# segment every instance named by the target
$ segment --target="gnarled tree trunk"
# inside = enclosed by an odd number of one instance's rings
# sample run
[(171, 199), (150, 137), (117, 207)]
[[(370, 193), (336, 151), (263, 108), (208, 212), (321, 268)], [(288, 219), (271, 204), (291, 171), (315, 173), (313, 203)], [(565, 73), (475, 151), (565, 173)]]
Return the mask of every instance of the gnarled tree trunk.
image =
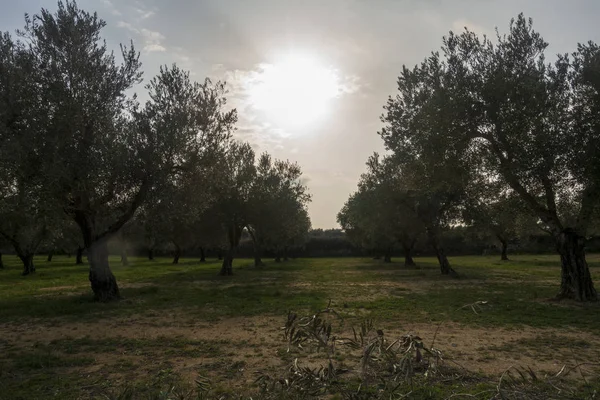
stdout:
[(33, 254), (30, 252), (23, 249), (17, 241), (13, 241), (13, 246), (18, 257), (22, 261), (24, 269), (23, 270), (22, 275), (25, 276), (35, 272), (35, 267), (33, 263)]
[(200, 262), (206, 262), (205, 252), (204, 247), (200, 247), (200, 253), (201, 255)]
[(175, 248), (174, 253), (174, 257), (172, 263), (174, 264), (178, 264), (181, 254), (181, 249), (179, 245), (175, 243), (174, 244)]
[(232, 265), (233, 263), (233, 259), (234, 257), (232, 251), (228, 251), (225, 255), (223, 259), (222, 267), (220, 271), (219, 275), (224, 276), (228, 276), (233, 275)]
[(226, 276), (233, 275), (233, 271), (232, 267), (234, 258), (240, 241), (243, 228), (234, 224), (229, 227), (228, 232), (229, 249), (227, 251), (223, 260), (222, 267), (220, 271), (219, 275)]
[(455, 277), (459, 276), (452, 268), (448, 260), (443, 247), (440, 242), (438, 236), (435, 232), (429, 231), (428, 234), (430, 243), (435, 252), (440, 266), (441, 272), (444, 275), (449, 275)]
[(384, 263), (391, 263), (391, 249), (389, 248), (385, 250), (384, 257)]
[(508, 242), (504, 237), (498, 236), (498, 239), (501, 243), (501, 261), (509, 261), (509, 259), (507, 255)]
[(101, 239), (91, 243), (88, 248), (88, 257), (90, 265), (89, 278), (94, 295), (95, 300), (103, 302), (111, 301), (120, 299), (120, 292), (115, 277), (110, 269), (108, 258), (108, 248), (106, 239)]
[(585, 254), (585, 237), (578, 235), (573, 229), (566, 229), (555, 236), (557, 247), (561, 260), (561, 284), (560, 291), (557, 297), (561, 299), (572, 299), (578, 301), (596, 301), (598, 296), (593, 284), (590, 273)]
[(18, 256), (21, 260), (23, 263), (24, 268), (22, 274), (24, 276), (28, 275), (35, 272), (35, 267), (33, 261), (33, 254), (27, 253), (21, 253), (23, 254), (18, 254)]
[(83, 251), (84, 249), (80, 246), (78, 246), (76, 254), (76, 265), (79, 265), (83, 264)]
[(264, 265), (261, 255), (262, 255), (262, 249), (256, 235), (256, 233), (253, 229), (249, 228), (247, 230), (252, 240), (253, 244), (254, 259), (254, 263), (255, 267), (265, 266)]
[(405, 266), (408, 267), (415, 267), (416, 265), (412, 257), (412, 254), (416, 240), (413, 240), (409, 242), (403, 242), (403, 246), (405, 262)]

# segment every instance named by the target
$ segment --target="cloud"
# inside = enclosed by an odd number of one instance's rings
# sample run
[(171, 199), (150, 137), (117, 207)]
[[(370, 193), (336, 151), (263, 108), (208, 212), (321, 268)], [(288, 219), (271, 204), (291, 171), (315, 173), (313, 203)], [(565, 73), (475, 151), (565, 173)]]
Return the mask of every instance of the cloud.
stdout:
[(141, 33), (140, 32), (139, 30), (134, 27), (133, 26), (133, 25), (127, 22), (123, 21), (118, 21), (117, 24), (118, 27), (124, 28), (128, 30), (137, 34)]
[(463, 31), (467, 28), (470, 31), (475, 33), (479, 35), (486, 35), (489, 37), (493, 32), (482, 26), (474, 23), (466, 19), (454, 20), (452, 25), (453, 29), (457, 34)]
[(102, 2), (109, 10), (112, 14), (118, 16), (122, 16), (122, 14), (110, 0), (102, 0)]
[(155, 11), (149, 10), (145, 10), (140, 8), (136, 8), (135, 10), (141, 20), (144, 20), (149, 18), (155, 15)]
[(146, 44), (143, 49), (148, 53), (153, 52), (162, 52), (166, 51), (166, 48), (163, 46), (159, 44)]
[(143, 50), (148, 53), (153, 52), (163, 52), (167, 50), (165, 46), (162, 43), (166, 37), (159, 32), (150, 30), (145, 28), (139, 29), (133, 26), (131, 23), (123, 21), (119, 21), (116, 26), (126, 29), (135, 34), (141, 37), (144, 44)]
[(166, 48), (160, 43), (166, 38), (159, 32), (149, 30), (144, 28), (141, 30), (141, 34), (145, 42), (144, 50), (148, 52), (161, 51), (166, 51)]

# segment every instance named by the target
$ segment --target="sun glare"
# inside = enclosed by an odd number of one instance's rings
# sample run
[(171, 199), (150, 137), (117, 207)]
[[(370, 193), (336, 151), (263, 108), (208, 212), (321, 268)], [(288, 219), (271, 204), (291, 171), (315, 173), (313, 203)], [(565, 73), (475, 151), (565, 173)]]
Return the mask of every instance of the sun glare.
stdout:
[(331, 109), (331, 101), (340, 94), (339, 78), (335, 70), (323, 66), (314, 60), (306, 57), (293, 56), (275, 64), (261, 64), (261, 70), (250, 83), (249, 91), (251, 104), (257, 109), (265, 113), (266, 118), (281, 126), (294, 127), (303, 126), (313, 123), (327, 114)]

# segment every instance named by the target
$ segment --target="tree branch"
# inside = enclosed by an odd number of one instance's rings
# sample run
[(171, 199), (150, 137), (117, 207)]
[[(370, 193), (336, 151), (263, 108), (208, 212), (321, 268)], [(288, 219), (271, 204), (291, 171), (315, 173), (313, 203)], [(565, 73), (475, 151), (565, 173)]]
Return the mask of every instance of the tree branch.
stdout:
[(96, 237), (96, 240), (100, 240), (109, 236), (110, 236), (118, 231), (132, 218), (136, 211), (143, 202), (146, 196), (149, 189), (149, 184), (147, 179), (144, 179), (130, 206), (126, 212), (113, 224), (108, 227), (106, 231)]

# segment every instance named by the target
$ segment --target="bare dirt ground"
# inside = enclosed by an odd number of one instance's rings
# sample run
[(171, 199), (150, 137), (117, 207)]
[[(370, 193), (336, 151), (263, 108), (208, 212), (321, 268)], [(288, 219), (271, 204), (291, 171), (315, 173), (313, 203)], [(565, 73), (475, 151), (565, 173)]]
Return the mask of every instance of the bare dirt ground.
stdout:
[[(259, 372), (273, 372), (290, 361), (281, 328), (285, 321), (280, 317), (246, 317), (229, 318), (211, 322), (194, 322), (182, 316), (173, 316), (106, 319), (96, 323), (59, 322), (52, 325), (32, 322), (24, 324), (0, 324), (0, 351), (5, 347), (27, 350), (59, 341), (63, 344), (87, 338), (98, 343), (130, 339), (155, 341), (159, 344), (148, 351), (142, 349), (126, 349), (116, 346), (113, 351), (88, 352), (94, 359), (93, 363), (79, 369), (80, 374), (95, 374), (103, 370), (105, 378), (120, 381), (127, 381), (156, 370), (157, 366), (166, 365), (192, 383), (199, 375), (219, 380), (229, 379), (236, 382), (236, 386), (245, 386), (254, 381)], [(557, 373), (564, 365), (571, 366), (582, 363), (597, 363), (600, 358), (600, 336), (565, 328), (545, 329), (483, 329), (451, 323), (436, 325), (402, 323), (402, 329), (382, 326), (386, 336), (390, 341), (408, 333), (420, 336), (426, 345), (440, 349), (446, 361), (473, 372), (479, 372), (492, 376), (498, 376), (511, 366), (529, 367), (541, 376)], [(213, 341), (220, 351), (218, 355), (204, 354), (202, 349), (191, 357), (168, 352), (170, 341)], [(598, 365), (580, 366), (577, 374), (598, 372)], [(350, 326), (345, 326), (344, 335), (351, 335)], [(185, 347), (182, 351), (194, 351), (192, 347)], [(129, 368), (115, 368), (124, 364)], [(319, 362), (311, 358), (311, 364)], [(164, 342), (164, 349), (159, 345)]]

